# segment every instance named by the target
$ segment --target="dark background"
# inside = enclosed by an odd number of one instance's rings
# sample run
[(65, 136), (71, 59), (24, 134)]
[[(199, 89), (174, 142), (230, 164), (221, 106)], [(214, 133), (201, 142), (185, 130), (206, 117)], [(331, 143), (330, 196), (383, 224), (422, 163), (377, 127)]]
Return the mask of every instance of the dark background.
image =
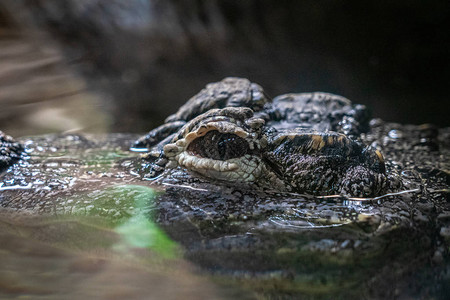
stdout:
[(111, 131), (145, 131), (155, 126), (208, 83), (230, 76), (246, 77), (262, 86), (271, 97), (290, 92), (324, 91), (342, 95), (357, 103), (362, 103), (372, 108), (373, 116), (389, 121), (414, 124), (431, 123), (449, 127), (449, 99), (450, 1), (414, 1), (408, 0), (386, 1), (317, 0), (311, 1), (175, 1), (135, 0), (125, 1), (103, 0), (91, 1), (73, 0), (21, 1), (5, 1), (4, 21), (7, 15), (23, 26), (34, 26), (49, 33), (60, 44), (66, 58), (87, 80), (90, 89), (109, 95), (104, 106), (112, 117)]

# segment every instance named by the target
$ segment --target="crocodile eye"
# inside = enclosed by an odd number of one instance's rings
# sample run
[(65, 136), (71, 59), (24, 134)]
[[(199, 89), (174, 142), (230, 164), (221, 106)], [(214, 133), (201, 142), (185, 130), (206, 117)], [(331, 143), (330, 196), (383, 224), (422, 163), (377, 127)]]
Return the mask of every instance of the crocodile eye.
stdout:
[(248, 143), (242, 138), (234, 134), (228, 133), (223, 133), (213, 130), (208, 132), (203, 136), (197, 138), (190, 143), (187, 150), (190, 154), (201, 157), (224, 161), (230, 159), (240, 157), (248, 153), (250, 149)]

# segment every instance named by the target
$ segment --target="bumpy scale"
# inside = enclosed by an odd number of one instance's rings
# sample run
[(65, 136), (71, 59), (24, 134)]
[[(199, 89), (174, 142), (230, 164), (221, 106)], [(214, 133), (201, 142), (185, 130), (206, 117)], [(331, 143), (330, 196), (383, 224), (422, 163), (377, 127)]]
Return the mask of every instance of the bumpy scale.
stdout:
[(380, 152), (359, 142), (356, 136), (367, 128), (368, 115), (364, 106), (351, 104), (349, 100), (339, 96), (323, 93), (290, 94), (277, 97), (272, 103), (264, 94), (261, 87), (245, 79), (235, 78), (227, 78), (220, 82), (209, 85), (197, 95), (190, 99), (178, 112), (167, 119), (165, 124), (157, 128), (136, 142), (135, 147), (146, 147), (150, 150), (146, 157), (153, 166), (153, 171), (158, 174), (176, 168), (183, 168), (196, 175), (233, 185), (248, 184), (258, 187), (285, 191), (323, 195), (340, 193), (345, 195), (360, 196), (372, 196), (382, 193), (386, 186), (386, 177), (383, 157)]

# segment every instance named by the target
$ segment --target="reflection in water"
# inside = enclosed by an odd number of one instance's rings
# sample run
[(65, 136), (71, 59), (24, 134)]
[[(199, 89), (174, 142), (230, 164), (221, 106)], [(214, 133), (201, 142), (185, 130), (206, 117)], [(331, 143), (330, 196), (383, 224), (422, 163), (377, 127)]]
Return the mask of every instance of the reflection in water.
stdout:
[(137, 213), (124, 219), (120, 213), (115, 217), (98, 217), (80, 214), (54, 217), (30, 215), (22, 212), (12, 212), (5, 209), (0, 211), (0, 247), (1, 257), (0, 280), (0, 299), (15, 299), (19, 297), (34, 299), (149, 299), (200, 299), (227, 298), (225, 292), (209, 282), (195, 274), (191, 265), (180, 258), (180, 252), (176, 244), (167, 237), (148, 217), (150, 207), (155, 194), (151, 188), (140, 186), (116, 186), (105, 191), (110, 199), (126, 199), (124, 207), (133, 207)]
[(139, 210), (137, 213), (121, 224), (114, 229), (121, 237), (120, 242), (114, 245), (113, 249), (123, 253), (129, 253), (130, 248), (148, 248), (165, 258), (177, 258), (177, 247), (175, 242), (174, 242), (152, 221), (148, 211), (149, 203), (151, 203), (155, 196), (154, 190), (150, 188), (142, 186), (122, 186), (114, 188), (118, 193), (134, 191), (138, 193), (133, 196), (133, 202), (132, 206)]

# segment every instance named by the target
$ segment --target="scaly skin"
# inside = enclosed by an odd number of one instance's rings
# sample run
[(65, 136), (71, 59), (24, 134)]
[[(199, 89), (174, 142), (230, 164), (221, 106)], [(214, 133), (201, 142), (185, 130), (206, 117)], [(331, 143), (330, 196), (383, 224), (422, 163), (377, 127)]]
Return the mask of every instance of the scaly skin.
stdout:
[[(277, 97), (272, 103), (262, 97), (263, 93), (261, 88), (245, 79), (227, 78), (221, 82), (209, 85), (180, 108), (178, 112), (168, 118), (167, 122), (136, 142), (137, 146), (149, 147), (151, 152), (145, 157), (154, 163), (153, 171), (157, 174), (177, 168), (183, 168), (195, 175), (233, 185), (248, 184), (260, 188), (269, 187), (276, 190), (320, 195), (339, 194), (355, 196), (372, 196), (382, 194), (386, 188), (386, 179), (383, 155), (377, 150), (364, 145), (357, 140), (356, 134), (362, 132), (368, 120), (364, 105), (353, 106), (349, 100), (339, 96), (324, 93), (290, 94)], [(258, 87), (256, 100), (251, 98), (256, 87)], [(243, 91), (238, 88), (248, 89)]]

